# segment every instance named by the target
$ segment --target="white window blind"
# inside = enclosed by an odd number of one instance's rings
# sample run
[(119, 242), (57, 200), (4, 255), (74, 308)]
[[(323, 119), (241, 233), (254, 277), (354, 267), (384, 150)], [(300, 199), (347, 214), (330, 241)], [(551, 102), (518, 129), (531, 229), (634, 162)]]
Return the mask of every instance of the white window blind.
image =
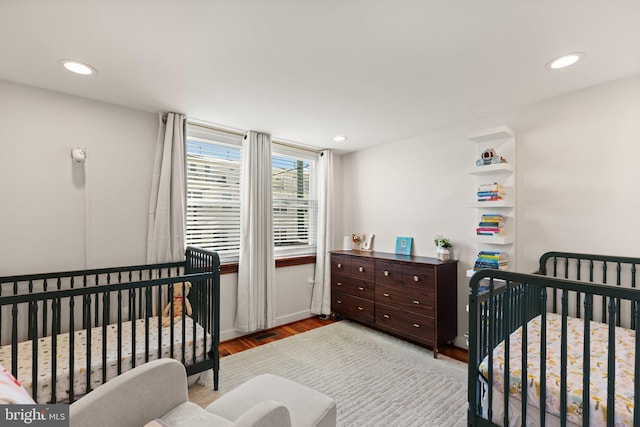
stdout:
[(187, 213), (186, 240), (187, 244), (217, 251), (222, 261), (232, 261), (238, 259), (240, 235), (240, 151), (241, 137), (187, 125), (186, 151), (187, 173)]
[[(187, 183), (187, 213), (186, 244), (217, 251), (223, 262), (237, 261), (239, 254), (240, 230), (240, 188), (241, 136), (188, 124), (186, 143)], [(307, 151), (274, 143), (272, 147), (272, 181), (274, 244), (276, 258), (310, 254), (314, 254), (316, 249), (317, 196), (316, 187), (316, 170), (317, 154)]]
[(316, 185), (316, 154), (274, 144), (272, 151), (272, 179), (274, 244), (276, 257), (308, 254), (315, 253), (316, 243), (317, 198)]

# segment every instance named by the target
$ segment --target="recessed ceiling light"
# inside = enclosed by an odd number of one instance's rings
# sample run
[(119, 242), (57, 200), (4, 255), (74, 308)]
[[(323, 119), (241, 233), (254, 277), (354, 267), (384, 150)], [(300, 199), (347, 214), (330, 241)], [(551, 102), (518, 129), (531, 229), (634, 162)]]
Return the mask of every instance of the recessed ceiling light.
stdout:
[(345, 136), (338, 135), (333, 138), (333, 141), (338, 142), (342, 142), (347, 140), (347, 137)]
[(551, 69), (559, 69), (564, 68), (570, 66), (574, 64), (583, 58), (585, 54), (582, 52), (575, 52), (563, 55), (551, 61), (546, 66)]
[(82, 75), (90, 75), (94, 74), (98, 71), (89, 65), (73, 60), (64, 59), (59, 62), (66, 68), (66, 69), (74, 73)]

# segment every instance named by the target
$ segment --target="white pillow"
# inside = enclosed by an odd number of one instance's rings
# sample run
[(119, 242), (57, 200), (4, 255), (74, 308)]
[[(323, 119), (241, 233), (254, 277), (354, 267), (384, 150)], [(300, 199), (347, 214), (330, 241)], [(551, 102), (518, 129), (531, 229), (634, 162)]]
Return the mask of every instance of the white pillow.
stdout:
[(12, 376), (10, 372), (0, 365), (0, 404), (34, 404), (36, 403), (16, 379)]

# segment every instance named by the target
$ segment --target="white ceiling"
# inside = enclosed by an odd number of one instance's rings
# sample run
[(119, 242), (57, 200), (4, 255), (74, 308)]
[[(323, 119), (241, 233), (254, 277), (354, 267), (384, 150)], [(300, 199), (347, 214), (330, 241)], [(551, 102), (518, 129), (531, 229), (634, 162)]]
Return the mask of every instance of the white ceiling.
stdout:
[[(270, 132), (275, 137), (311, 146), (350, 151), (470, 120), (615, 79), (640, 73), (640, 0), (182, 0), (0, 0), (0, 79), (153, 112), (176, 111), (197, 119), (244, 130), (251, 129)], [(584, 60), (569, 69), (551, 72), (544, 65), (555, 56), (574, 51), (586, 52)], [(99, 71), (95, 77), (81, 77), (66, 72), (57, 61), (66, 57), (89, 63)], [(337, 133), (349, 136), (347, 142), (337, 143), (331, 140)]]

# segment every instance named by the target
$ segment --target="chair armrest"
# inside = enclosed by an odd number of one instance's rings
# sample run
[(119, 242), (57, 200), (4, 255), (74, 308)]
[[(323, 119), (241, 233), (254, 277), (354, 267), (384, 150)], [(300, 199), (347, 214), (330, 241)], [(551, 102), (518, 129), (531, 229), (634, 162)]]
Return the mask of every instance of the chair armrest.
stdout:
[(267, 400), (256, 404), (247, 411), (232, 424), (233, 427), (291, 427), (291, 421), (288, 409), (283, 405), (274, 401)]
[(144, 364), (124, 373), (100, 386), (87, 395), (70, 405), (70, 425), (74, 427), (82, 427), (141, 426), (149, 421), (160, 417), (178, 405), (188, 401), (188, 393), (185, 367), (179, 362), (173, 359), (163, 358)]

